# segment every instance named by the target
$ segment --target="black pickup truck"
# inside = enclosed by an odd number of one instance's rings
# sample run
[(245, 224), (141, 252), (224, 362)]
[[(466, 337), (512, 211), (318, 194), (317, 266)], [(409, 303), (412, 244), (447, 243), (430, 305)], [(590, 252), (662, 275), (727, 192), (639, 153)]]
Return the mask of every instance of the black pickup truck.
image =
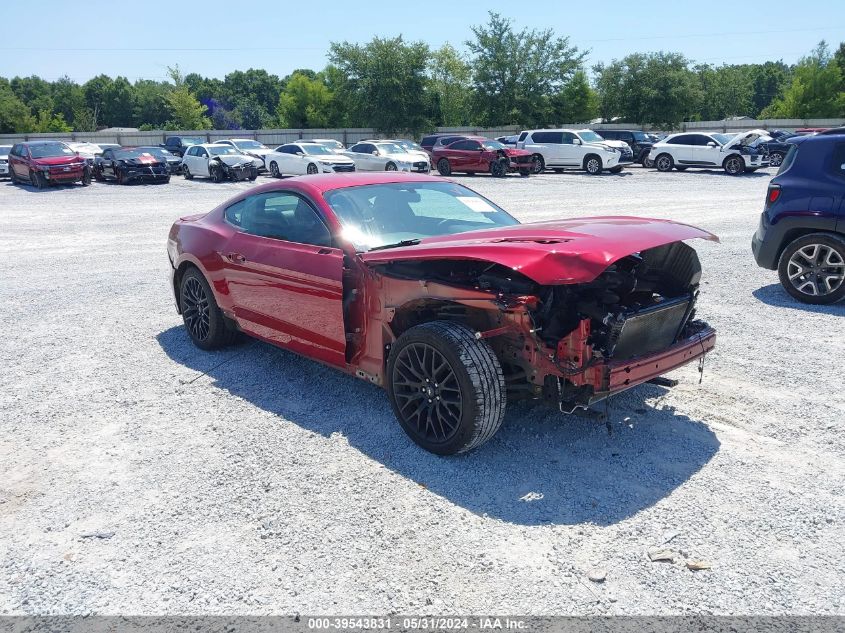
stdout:
[(206, 139), (201, 137), (187, 136), (167, 136), (164, 144), (160, 144), (161, 147), (178, 156), (182, 157), (189, 146), (207, 143)]

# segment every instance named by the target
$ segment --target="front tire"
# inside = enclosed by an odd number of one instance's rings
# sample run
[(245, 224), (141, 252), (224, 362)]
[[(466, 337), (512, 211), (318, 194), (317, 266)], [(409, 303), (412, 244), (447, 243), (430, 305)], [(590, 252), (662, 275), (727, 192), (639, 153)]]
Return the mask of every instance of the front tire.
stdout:
[(794, 298), (807, 304), (825, 305), (835, 303), (845, 298), (845, 239), (836, 235), (824, 233), (816, 233), (801, 237), (788, 244), (782, 253), (778, 265), (779, 278), (785, 290)]
[(272, 177), (277, 178), (281, 178), (281, 173), (277, 164), (275, 161), (272, 161), (269, 166), (269, 170)]
[(388, 162), (385, 168), (386, 171), (397, 171), (397, 167), (395, 163), (391, 162)]
[(88, 167), (83, 168), (83, 176), (81, 180), (82, 186), (89, 186), (92, 181), (92, 170)]
[(601, 173), (603, 167), (601, 159), (595, 155), (588, 155), (584, 160), (583, 169), (590, 175), (597, 175)]
[(667, 154), (661, 154), (655, 159), (654, 163), (658, 171), (663, 172), (668, 172), (672, 170), (674, 166), (674, 161), (671, 155)]
[(387, 390), (392, 407), (401, 426), (413, 441), (426, 450), (439, 455), (451, 455), (469, 451), (488, 441), (500, 429), (506, 409), (506, 387), (500, 363), (488, 342), (476, 338), (473, 331), (462, 324), (448, 321), (433, 321), (413, 327), (400, 336), (391, 349), (387, 369)]
[(307, 166), (306, 171), (307, 175), (316, 175), (318, 172), (318, 168), (315, 164), (311, 163)]
[(644, 157), (641, 163), (644, 168), (653, 168), (654, 166), (654, 162), (647, 156), (645, 157)]
[(194, 177), (189, 168), (187, 165), (183, 165), (182, 169), (184, 178), (187, 180), (192, 180)]
[(502, 160), (494, 160), (490, 165), (490, 172), (493, 177), (498, 178), (504, 178), (507, 174), (508, 168)]
[(452, 172), (450, 162), (445, 158), (441, 158), (437, 164), (437, 169), (440, 175), (446, 177), (450, 176)]
[(46, 180), (39, 171), (30, 171), (30, 180), (33, 186), (40, 190), (45, 189), (47, 185)]
[(745, 170), (745, 165), (743, 159), (737, 155), (727, 157), (723, 164), (724, 171), (729, 175), (734, 176), (741, 175)]
[(539, 154), (535, 154), (532, 158), (532, 170), (534, 174), (539, 174), (543, 172), (546, 168), (545, 163), (543, 156)]
[(180, 306), (186, 330), (194, 345), (204, 350), (212, 350), (221, 348), (232, 342), (234, 332), (228, 327), (221, 311), (218, 306), (208, 283), (198, 269), (192, 267), (187, 270), (182, 277), (180, 285)]

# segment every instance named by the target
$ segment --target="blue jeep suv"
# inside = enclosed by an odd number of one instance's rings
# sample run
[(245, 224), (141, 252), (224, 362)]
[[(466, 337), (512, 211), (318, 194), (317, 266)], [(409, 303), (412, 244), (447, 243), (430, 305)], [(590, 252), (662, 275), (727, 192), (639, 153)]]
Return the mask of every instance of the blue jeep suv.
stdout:
[(845, 298), (845, 133), (791, 138), (788, 142), (791, 146), (777, 174), (770, 183), (757, 231), (752, 240), (752, 250), (759, 266), (778, 271), (780, 280), (787, 292), (800, 301), (813, 304), (831, 304)]

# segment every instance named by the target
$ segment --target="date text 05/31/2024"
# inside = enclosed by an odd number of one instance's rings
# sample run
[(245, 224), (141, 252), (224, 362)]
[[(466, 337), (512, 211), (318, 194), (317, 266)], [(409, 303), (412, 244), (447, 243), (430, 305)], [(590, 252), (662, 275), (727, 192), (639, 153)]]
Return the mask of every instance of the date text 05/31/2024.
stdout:
[(314, 617), (307, 619), (307, 627), (311, 630), (389, 630), (395, 628), (401, 630), (426, 630), (430, 631), (451, 630), (525, 630), (528, 626), (524, 620), (505, 617), (449, 617), (423, 616), (421, 617)]

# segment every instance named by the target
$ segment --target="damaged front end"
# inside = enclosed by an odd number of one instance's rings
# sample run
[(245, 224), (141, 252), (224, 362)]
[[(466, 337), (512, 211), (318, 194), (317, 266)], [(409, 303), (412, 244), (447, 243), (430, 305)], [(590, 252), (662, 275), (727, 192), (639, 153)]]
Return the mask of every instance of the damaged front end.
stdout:
[(696, 319), (696, 304), (701, 273), (701, 267), (695, 250), (682, 242), (675, 242), (630, 255), (616, 262), (590, 283), (542, 288), (536, 309), (529, 311), (533, 324), (533, 334), (544, 359), (539, 352), (533, 361), (551, 371), (543, 371), (542, 396), (569, 412), (579, 407), (586, 407), (612, 394), (653, 379), (669, 371), (703, 357), (715, 346), (715, 332), (706, 322)]
[[(404, 330), (426, 320), (449, 319), (461, 321), (477, 331), (477, 337), (486, 339), (497, 355), (505, 376), (509, 399), (540, 398), (568, 413), (591, 405), (621, 391), (656, 378), (683, 365), (702, 359), (715, 345), (715, 330), (695, 316), (702, 268), (695, 250), (681, 241), (669, 241), (615, 259), (595, 276), (586, 270), (595, 262), (581, 255), (585, 269), (578, 279), (553, 282), (523, 273), (517, 267), (489, 261), (442, 259), (388, 261), (382, 254), (377, 264), (386, 308), (383, 320), (388, 327), (387, 346)], [(539, 264), (533, 269), (546, 271), (546, 279), (561, 272)], [(559, 259), (574, 254), (550, 250), (546, 256)], [(561, 243), (545, 245), (550, 249), (560, 248)]]

